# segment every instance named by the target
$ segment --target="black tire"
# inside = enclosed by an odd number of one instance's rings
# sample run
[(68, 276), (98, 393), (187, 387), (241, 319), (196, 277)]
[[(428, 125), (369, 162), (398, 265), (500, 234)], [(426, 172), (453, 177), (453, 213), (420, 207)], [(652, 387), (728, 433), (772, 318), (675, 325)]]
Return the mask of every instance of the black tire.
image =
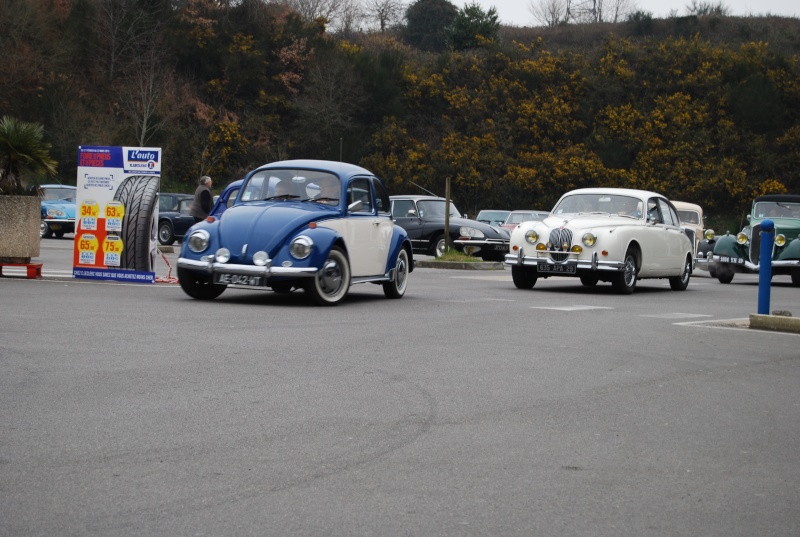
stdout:
[(715, 278), (716, 278), (716, 269), (714, 268), (709, 268), (709, 273), (710, 277)]
[(156, 224), (159, 178), (155, 176), (132, 176), (123, 180), (115, 193), (114, 200), (122, 202), (124, 209), (121, 236), (124, 245), (120, 268), (146, 272), (154, 271), (156, 252)]
[(168, 221), (164, 221), (159, 224), (158, 231), (158, 239), (160, 244), (165, 245), (171, 245), (175, 242), (175, 238), (172, 224)]
[(276, 293), (281, 294), (287, 294), (291, 293), (294, 288), (293, 282), (275, 282), (270, 284), (271, 289)]
[(445, 238), (443, 234), (437, 236), (431, 241), (430, 245), (429, 254), (437, 258), (441, 257), (444, 253), (446, 249), (446, 243)]
[(403, 248), (401, 248), (396, 258), (395, 262), (394, 281), (383, 283), (383, 289), (384, 293), (387, 298), (395, 299), (402, 298), (406, 290), (410, 266), (408, 252)]
[(692, 260), (690, 256), (687, 256), (687, 258), (682, 269), (680, 276), (669, 278), (669, 283), (672, 290), (679, 291), (683, 291), (687, 289), (691, 275), (691, 268)]
[(511, 267), (512, 273), (512, 279), (515, 286), (520, 289), (532, 289), (536, 283), (538, 278), (538, 274), (535, 268), (515, 265)]
[(619, 294), (631, 294), (635, 291), (637, 271), (636, 259), (632, 251), (628, 250), (625, 255), (624, 264), (624, 270), (617, 274), (612, 282), (613, 287)]
[(800, 269), (793, 269), (791, 273), (791, 279), (793, 286), (798, 287), (800, 287)]
[(581, 283), (585, 286), (590, 287), (596, 286), (599, 280), (598, 276), (592, 275), (581, 275), (580, 278)]
[(42, 220), (40, 226), (40, 238), (47, 238), (51, 237), (53, 233), (49, 226), (48, 225), (44, 220)]
[(305, 282), (304, 289), (317, 305), (330, 306), (338, 304), (344, 299), (349, 289), (351, 278), (349, 262), (343, 251), (335, 245), (329, 253), (321, 269), (311, 278)]
[(63, 230), (58, 230), (60, 231), (54, 231), (53, 234), (56, 238), (60, 239), (63, 238), (63, 237), (65, 233)]
[(716, 274), (717, 279), (720, 283), (727, 284), (731, 283), (734, 277), (735, 273), (733, 269), (726, 267), (718, 267)]
[(211, 276), (178, 267), (177, 274), (179, 283), (184, 292), (191, 297), (200, 300), (211, 300), (221, 295), (225, 291), (226, 286), (213, 284)]

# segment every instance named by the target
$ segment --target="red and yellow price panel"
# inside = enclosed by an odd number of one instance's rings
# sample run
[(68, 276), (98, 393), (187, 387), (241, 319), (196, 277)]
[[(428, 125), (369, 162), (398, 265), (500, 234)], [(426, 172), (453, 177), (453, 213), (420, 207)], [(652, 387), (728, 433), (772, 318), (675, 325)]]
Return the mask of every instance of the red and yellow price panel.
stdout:
[(105, 208), (105, 229), (109, 232), (122, 232), (122, 222), (125, 211), (123, 203), (115, 200), (106, 203)]
[(121, 255), (124, 248), (123, 242), (119, 236), (110, 235), (105, 238), (103, 243), (104, 259), (104, 265), (109, 267), (120, 266), (121, 262)]
[(83, 201), (80, 207), (80, 222), (79, 227), (83, 230), (97, 230), (97, 224), (99, 213), (99, 206), (96, 200), (87, 199)]
[(78, 248), (79, 256), (78, 260), (79, 264), (90, 265), (94, 265), (95, 263), (96, 255), (99, 245), (97, 238), (91, 234), (83, 234), (77, 239), (78, 243), (77, 246)]

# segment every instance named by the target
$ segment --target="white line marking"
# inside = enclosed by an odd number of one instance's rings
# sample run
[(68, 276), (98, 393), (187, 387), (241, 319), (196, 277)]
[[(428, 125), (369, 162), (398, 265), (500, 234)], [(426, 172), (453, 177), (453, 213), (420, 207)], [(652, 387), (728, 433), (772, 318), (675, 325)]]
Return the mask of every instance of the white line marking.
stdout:
[(605, 310), (610, 310), (615, 308), (607, 307), (596, 306), (580, 305), (572, 305), (574, 306), (551, 307), (540, 307), (534, 306), (530, 309), (543, 309), (547, 310), (568, 311), (577, 311), (598, 310), (600, 309)]

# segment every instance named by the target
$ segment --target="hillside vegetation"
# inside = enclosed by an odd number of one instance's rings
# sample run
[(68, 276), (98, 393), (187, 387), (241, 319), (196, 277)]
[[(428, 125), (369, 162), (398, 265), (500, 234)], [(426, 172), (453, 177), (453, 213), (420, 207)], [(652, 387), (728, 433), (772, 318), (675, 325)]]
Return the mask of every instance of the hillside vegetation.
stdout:
[(754, 196), (770, 192), (800, 193), (800, 20), (783, 18), (688, 17), (654, 20), (646, 17), (619, 24), (567, 25), (549, 29), (502, 27), (497, 41), (480, 40), (473, 49), (440, 53), (422, 52), (404, 43), (397, 32), (329, 34), (322, 20), (308, 23), (284, 5), (251, 0), (228, 7), (208, 0), (173, 3), (167, 1), (131, 2), (8, 0), (0, 3), (0, 70), (0, 114), (42, 124), (62, 181), (74, 184), (78, 145), (114, 145), (163, 147), (163, 190), (192, 191), (199, 175), (210, 174), (220, 187), (262, 163), (285, 158), (322, 158), (360, 163), (385, 179), (391, 193), (421, 192), (415, 185), (443, 194), (445, 177), (453, 178), (453, 196), (460, 209), (473, 214), (481, 208), (548, 209), (565, 190), (586, 186), (616, 186), (652, 189), (675, 199), (699, 203), (714, 217), (738, 220)]

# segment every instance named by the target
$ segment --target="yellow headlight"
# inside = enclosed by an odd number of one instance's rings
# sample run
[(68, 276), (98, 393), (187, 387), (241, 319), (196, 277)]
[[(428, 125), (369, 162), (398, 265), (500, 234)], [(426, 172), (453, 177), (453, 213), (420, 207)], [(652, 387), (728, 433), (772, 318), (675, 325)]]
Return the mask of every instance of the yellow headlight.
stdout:
[(571, 251), (578, 254), (582, 253), (583, 248), (580, 245), (576, 244), (571, 247)]
[(784, 246), (786, 242), (786, 238), (783, 234), (779, 234), (775, 237), (774, 241), (776, 245), (780, 247)]
[(736, 239), (738, 243), (742, 245), (746, 244), (748, 240), (747, 236), (744, 232), (740, 232), (739, 234), (738, 232)]
[(714, 240), (715, 236), (715, 233), (713, 229), (709, 229), (705, 230), (704, 235), (705, 239), (710, 240), (708, 241)]
[(597, 236), (591, 233), (585, 233), (582, 238), (582, 241), (585, 246), (590, 247), (594, 246), (597, 240)]
[(536, 246), (536, 250), (540, 251), (544, 251), (548, 248), (547, 247), (544, 243), (538, 243)]
[(532, 244), (535, 244), (538, 240), (538, 235), (535, 230), (530, 229), (532, 230), (529, 230), (525, 233), (525, 237), (526, 241)]

